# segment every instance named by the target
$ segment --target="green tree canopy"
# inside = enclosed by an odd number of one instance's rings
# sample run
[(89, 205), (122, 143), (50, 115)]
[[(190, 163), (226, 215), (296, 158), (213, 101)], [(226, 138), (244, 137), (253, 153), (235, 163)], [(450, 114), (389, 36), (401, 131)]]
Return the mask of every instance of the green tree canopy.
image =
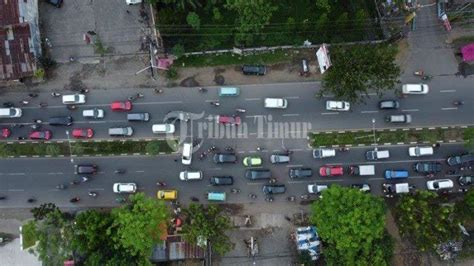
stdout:
[(265, 0), (227, 0), (224, 6), (229, 10), (237, 12), (238, 16), (236, 23), (238, 33), (235, 40), (235, 44), (250, 44), (254, 41), (254, 36), (260, 34), (265, 25), (269, 23), (273, 13), (279, 8), (273, 5), (271, 1)]
[(384, 233), (385, 217), (385, 207), (383, 201), (379, 198), (359, 191), (355, 189), (345, 188), (335, 185), (323, 192), (322, 198), (311, 205), (311, 222), (315, 224), (321, 238), (327, 245), (324, 252), (328, 265), (389, 265), (383, 246), (379, 245), (386, 236)]
[(332, 65), (324, 75), (323, 80), (322, 88), (317, 95), (321, 98), (323, 94), (333, 94), (336, 99), (352, 102), (363, 102), (365, 97), (369, 97), (368, 93), (373, 90), (380, 96), (386, 91), (394, 89), (398, 81), (400, 70), (394, 61), (397, 51), (396, 46), (385, 45), (358, 45), (346, 47), (336, 46), (330, 48)]
[(147, 197), (142, 193), (138, 193), (129, 197), (129, 204), (121, 208), (112, 209), (112, 215), (114, 220), (112, 225), (107, 232), (113, 239), (117, 243), (118, 243), (133, 257), (137, 256), (143, 259), (141, 263), (147, 263), (151, 253), (153, 245), (161, 241), (160, 238), (166, 229), (163, 224), (167, 225), (168, 219), (169, 211), (162, 201), (152, 198)]
[(454, 214), (454, 207), (450, 205), (445, 205), (441, 204), (436, 193), (425, 191), (419, 191), (412, 195), (404, 195), (399, 201), (396, 209), (397, 215), (397, 220), (401, 234), (411, 239), (416, 246), (423, 251), (433, 248), (438, 244), (448, 240), (455, 239), (459, 232), (458, 222)]
[(194, 12), (189, 12), (186, 18), (187, 23), (194, 29), (197, 30), (199, 30), (201, 23), (201, 22), (200, 18), (198, 14)]
[(212, 250), (222, 255), (229, 251), (232, 247), (232, 243), (229, 238), (225, 233), (231, 226), (229, 217), (221, 213), (221, 210), (215, 205), (210, 205), (206, 208), (202, 205), (194, 204), (190, 204), (188, 208), (182, 211), (187, 214), (189, 221), (183, 225), (183, 232), (185, 239), (191, 243), (199, 244), (201, 238), (212, 242)]

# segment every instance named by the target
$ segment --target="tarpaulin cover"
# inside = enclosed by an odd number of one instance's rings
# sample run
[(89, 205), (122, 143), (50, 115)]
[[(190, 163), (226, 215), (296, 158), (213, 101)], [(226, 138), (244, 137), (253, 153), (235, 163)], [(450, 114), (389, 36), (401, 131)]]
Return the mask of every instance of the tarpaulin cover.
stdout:
[(461, 48), (461, 52), (463, 56), (463, 61), (466, 62), (470, 61), (474, 61), (474, 43), (471, 43)]

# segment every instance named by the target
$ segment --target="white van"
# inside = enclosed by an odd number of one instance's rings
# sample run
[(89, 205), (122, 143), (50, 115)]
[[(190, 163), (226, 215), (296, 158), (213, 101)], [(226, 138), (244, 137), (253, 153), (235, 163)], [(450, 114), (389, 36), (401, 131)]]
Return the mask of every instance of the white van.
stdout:
[(180, 180), (184, 181), (195, 180), (202, 180), (203, 176), (202, 172), (200, 171), (182, 171), (179, 176)]
[(369, 161), (375, 161), (381, 159), (387, 159), (391, 156), (390, 155), (388, 150), (383, 150), (373, 149), (375, 150), (370, 150), (366, 152), (366, 159)]
[(152, 132), (156, 134), (171, 134), (175, 132), (175, 126), (172, 124), (154, 124), (152, 127)]
[(62, 100), (63, 104), (85, 104), (86, 102), (86, 96), (83, 94), (73, 94), (71, 95), (64, 95), (62, 96)]
[(17, 118), (22, 116), (22, 110), (19, 108), (0, 108), (0, 118)]
[(429, 146), (416, 146), (414, 147), (409, 147), (408, 152), (409, 150), (409, 156), (411, 157), (428, 156), (433, 155), (434, 151), (433, 147)]
[(193, 148), (192, 143), (183, 143), (182, 160), (182, 164), (186, 165), (190, 165), (192, 160), (192, 150)]
[(287, 108), (288, 103), (286, 99), (280, 98), (265, 98), (264, 103), (264, 107), (266, 108), (270, 108), (283, 109)]
[(350, 173), (350, 175), (363, 176), (371, 176), (375, 175), (375, 166), (373, 165), (353, 165), (349, 167)]

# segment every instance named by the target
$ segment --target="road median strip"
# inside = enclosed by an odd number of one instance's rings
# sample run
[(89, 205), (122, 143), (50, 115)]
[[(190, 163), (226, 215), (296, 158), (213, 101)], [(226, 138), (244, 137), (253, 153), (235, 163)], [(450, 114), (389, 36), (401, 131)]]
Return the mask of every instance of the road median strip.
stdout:
[[(375, 130), (375, 137), (376, 143), (383, 143), (384, 145), (399, 144), (397, 145), (406, 144), (429, 143), (435, 144), (445, 142), (474, 142), (473, 138), (474, 132), (474, 127), (457, 127), (417, 128), (393, 129)], [(355, 145), (359, 146), (372, 145), (374, 144), (374, 133), (370, 130), (358, 130), (360, 131), (342, 132), (314, 132), (309, 134), (309, 142), (312, 147), (320, 147), (343, 146)]]
[(123, 154), (128, 155), (150, 155), (169, 154), (175, 152), (177, 148), (177, 140), (114, 140), (105, 142), (89, 142), (85, 141), (63, 142), (50, 142), (46, 143), (38, 142), (18, 142), (0, 143), (0, 157), (6, 158), (23, 157), (39, 157), (90, 156), (110, 156)]

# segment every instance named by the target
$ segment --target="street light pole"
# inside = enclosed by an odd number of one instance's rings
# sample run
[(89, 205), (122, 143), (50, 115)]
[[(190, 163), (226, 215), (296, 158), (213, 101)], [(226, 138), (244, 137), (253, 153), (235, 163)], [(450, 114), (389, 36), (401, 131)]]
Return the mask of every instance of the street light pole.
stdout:
[(375, 132), (375, 123), (376, 121), (373, 117), (372, 119), (372, 125), (373, 137), (375, 149), (377, 149), (377, 146)]
[(67, 136), (69, 149), (70, 155), (70, 159), (71, 163), (74, 163), (74, 160), (72, 156), (72, 149), (70, 140), (69, 131), (70, 130), (66, 130), (66, 134)]

